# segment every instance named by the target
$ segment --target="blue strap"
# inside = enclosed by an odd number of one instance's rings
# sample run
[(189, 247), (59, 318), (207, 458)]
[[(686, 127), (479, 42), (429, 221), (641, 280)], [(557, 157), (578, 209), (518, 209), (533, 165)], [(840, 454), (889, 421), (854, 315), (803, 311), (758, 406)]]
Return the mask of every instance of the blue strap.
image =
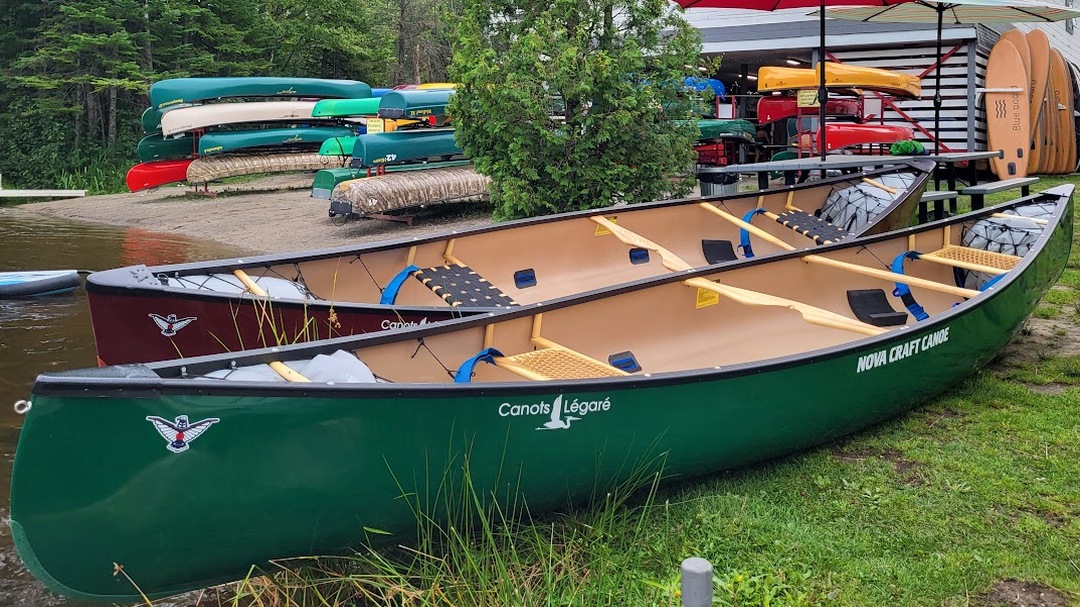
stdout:
[[(754, 254), (751, 247), (750, 240), (750, 233), (744, 228), (740, 228), (740, 244), (739, 248), (747, 259), (753, 258)], [(766, 212), (764, 208), (755, 208), (745, 214), (742, 220), (747, 223), (752, 223), (754, 215)]]
[(391, 305), (395, 303), (396, 298), (401, 286), (413, 272), (420, 270), (419, 267), (410, 264), (397, 274), (389, 283), (383, 291), (379, 303), (383, 305)]
[(1003, 273), (993, 277), (986, 282), (978, 288), (978, 291), (982, 292), (987, 290), (1001, 280), (1007, 273)]
[[(904, 283), (896, 282), (896, 287), (891, 294), (900, 298), (908, 310), (918, 322), (927, 319), (929, 316), (921, 305), (919, 305), (912, 295), (908, 285)], [(892, 263), (891, 271), (897, 274), (904, 274), (904, 263), (905, 259), (917, 260), (922, 255), (916, 251), (907, 251), (897, 256)]]
[(481, 361), (494, 364), (493, 358), (496, 356), (502, 357), (503, 355), (500, 351), (494, 348), (487, 348), (463, 362), (454, 375), (454, 383), (469, 383), (471, 379), (476, 364)]

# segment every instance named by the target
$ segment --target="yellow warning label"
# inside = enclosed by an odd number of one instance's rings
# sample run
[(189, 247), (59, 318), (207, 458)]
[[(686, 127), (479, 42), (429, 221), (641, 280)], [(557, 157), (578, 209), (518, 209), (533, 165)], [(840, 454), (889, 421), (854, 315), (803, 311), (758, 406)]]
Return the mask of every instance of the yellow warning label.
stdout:
[[(609, 235), (611, 232), (605, 227), (601, 225), (597, 225), (594, 234), (596, 236)], [(613, 223), (617, 224), (617, 216), (610, 216), (604, 218)]]
[(383, 120), (376, 118), (368, 118), (365, 124), (366, 128), (366, 133), (373, 134), (382, 133), (386, 131)]
[(720, 299), (719, 294), (710, 290), (699, 288), (697, 289), (696, 304), (696, 308), (700, 309), (701, 308), (718, 304)]
[(799, 90), (797, 93), (797, 107), (820, 107), (819, 96), (819, 91), (816, 89), (809, 89), (807, 90)]

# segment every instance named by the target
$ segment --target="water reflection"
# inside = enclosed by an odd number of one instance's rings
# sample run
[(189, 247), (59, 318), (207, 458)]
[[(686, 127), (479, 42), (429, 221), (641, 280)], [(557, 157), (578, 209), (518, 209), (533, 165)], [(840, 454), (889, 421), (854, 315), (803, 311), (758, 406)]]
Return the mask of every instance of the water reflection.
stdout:
[[(13, 547), (8, 526), (8, 509), (11, 466), (22, 418), (14, 413), (11, 406), (17, 400), (26, 398), (37, 374), (48, 371), (93, 366), (97, 363), (84, 291), (80, 288), (73, 294), (21, 300), (0, 300), (0, 449), (4, 460), (0, 471), (0, 607), (33, 605), (76, 607), (84, 604), (53, 596), (25, 570)], [(0, 271), (61, 269), (98, 270), (124, 265), (173, 263), (233, 256), (242, 253), (213, 242), (195, 241), (182, 236), (155, 233), (136, 228), (128, 229), (64, 221), (9, 208), (0, 208)]]

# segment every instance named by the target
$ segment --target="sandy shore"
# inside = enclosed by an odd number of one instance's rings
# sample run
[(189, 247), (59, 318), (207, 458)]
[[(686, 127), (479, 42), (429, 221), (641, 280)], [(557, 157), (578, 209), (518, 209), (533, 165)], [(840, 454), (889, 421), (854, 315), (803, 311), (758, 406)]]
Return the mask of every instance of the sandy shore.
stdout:
[(25, 204), (14, 208), (19, 212), (42, 214), (66, 219), (140, 228), (148, 230), (216, 241), (249, 253), (271, 253), (330, 247), (485, 224), (490, 222), (486, 207), (465, 203), (441, 206), (418, 213), (411, 227), (403, 223), (381, 220), (354, 220), (339, 226), (328, 217), (329, 201), (310, 197), (311, 173), (267, 177), (246, 183), (210, 187), (219, 196), (192, 196), (190, 187), (166, 187), (147, 192), (77, 198)]

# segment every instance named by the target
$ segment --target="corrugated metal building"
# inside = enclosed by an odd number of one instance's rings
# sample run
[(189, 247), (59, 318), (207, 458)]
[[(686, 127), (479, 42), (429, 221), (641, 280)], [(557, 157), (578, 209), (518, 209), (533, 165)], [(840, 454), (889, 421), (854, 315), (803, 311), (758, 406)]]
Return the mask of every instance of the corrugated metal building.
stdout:
[[(715, 75), (737, 93), (753, 91), (755, 74), (761, 65), (798, 65), (812, 68), (817, 59), (819, 39), (818, 19), (807, 15), (807, 10), (767, 12), (712, 9), (695, 9), (684, 12), (687, 20), (701, 31), (705, 56), (722, 56), (720, 73)], [(826, 23), (826, 46), (829, 57), (842, 62), (891, 70), (922, 77), (922, 98), (917, 100), (898, 99), (882, 104), (871, 95), (867, 96), (866, 111), (881, 117), (885, 124), (905, 125), (916, 129), (916, 137), (931, 149), (934, 126), (934, 66), (936, 62), (936, 27), (919, 24), (864, 23), (829, 19)], [(941, 139), (944, 151), (986, 150), (985, 112), (976, 90), (983, 87), (987, 59), (991, 48), (1008, 25), (946, 25), (943, 32), (942, 50), (948, 58), (943, 62), (942, 81)], [(1080, 38), (1069, 21), (1050, 24), (1015, 24), (1023, 31), (1039, 28), (1047, 33), (1051, 46), (1061, 52), (1068, 63), (1080, 64)]]

